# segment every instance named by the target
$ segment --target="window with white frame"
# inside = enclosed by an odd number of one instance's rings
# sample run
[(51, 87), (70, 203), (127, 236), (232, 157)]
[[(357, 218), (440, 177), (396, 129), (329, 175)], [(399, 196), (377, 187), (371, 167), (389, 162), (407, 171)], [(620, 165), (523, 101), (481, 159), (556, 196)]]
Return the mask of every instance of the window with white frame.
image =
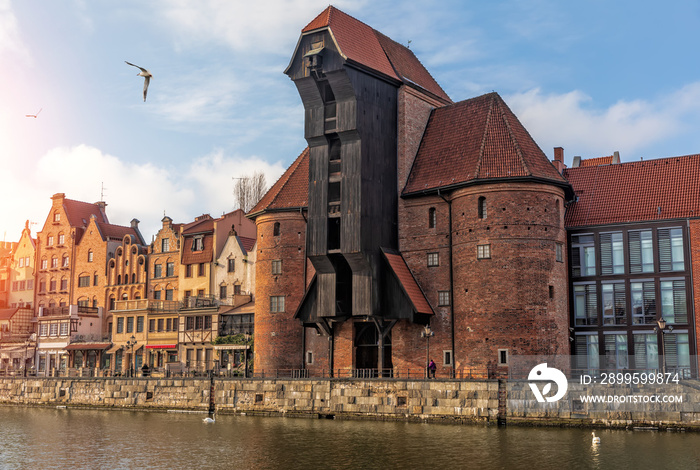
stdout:
[(65, 241), (65, 235), (62, 233), (61, 232), (58, 236), (58, 245), (64, 245)]
[(58, 334), (58, 323), (54, 322), (50, 324), (49, 331), (49, 336), (57, 336)]
[(203, 251), (204, 247), (203, 242), (203, 236), (193, 237), (192, 247), (192, 251)]
[(452, 350), (443, 350), (443, 365), (446, 366), (451, 366), (453, 365)]
[(67, 322), (62, 322), (60, 325), (60, 336), (68, 336), (69, 332), (69, 323)]
[(270, 296), (270, 311), (273, 313), (280, 313), (285, 311), (285, 296)]
[(427, 266), (430, 267), (434, 267), (439, 266), (439, 253), (427, 253)]
[(89, 262), (93, 262), (94, 256), (93, 251), (91, 250), (88, 251), (87, 261)]
[(48, 335), (48, 324), (46, 323), (41, 323), (40, 326), (40, 336), (42, 336), (44, 337)]
[(490, 245), (491, 244), (483, 244), (481, 245), (477, 245), (477, 259), (487, 259), (491, 258)]

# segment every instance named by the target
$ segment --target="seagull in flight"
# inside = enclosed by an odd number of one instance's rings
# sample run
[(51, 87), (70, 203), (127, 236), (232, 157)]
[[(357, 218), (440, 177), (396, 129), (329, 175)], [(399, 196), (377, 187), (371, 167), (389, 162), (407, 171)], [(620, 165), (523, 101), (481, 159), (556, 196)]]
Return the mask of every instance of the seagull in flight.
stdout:
[(37, 117), (43, 108), (42, 108), (35, 114), (28, 114), (24, 116), (27, 117), (37, 118)]
[(137, 74), (137, 76), (142, 76), (145, 78), (144, 83), (143, 94), (144, 102), (146, 101), (146, 97), (149, 84), (151, 79), (153, 75), (146, 69), (137, 65), (130, 63), (126, 60), (125, 63), (131, 66), (139, 68), (142, 71)]

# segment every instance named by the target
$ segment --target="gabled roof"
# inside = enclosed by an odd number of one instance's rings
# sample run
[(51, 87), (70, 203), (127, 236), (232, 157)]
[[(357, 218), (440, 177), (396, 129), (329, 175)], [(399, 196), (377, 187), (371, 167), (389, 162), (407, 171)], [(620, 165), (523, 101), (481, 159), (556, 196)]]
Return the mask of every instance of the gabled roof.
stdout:
[(191, 235), (207, 232), (212, 232), (214, 229), (214, 220), (209, 214), (205, 214), (196, 218), (197, 220), (183, 225), (182, 234), (186, 236)]
[(3, 309), (0, 309), (0, 320), (10, 320), (18, 310), (18, 308), (7, 308)]
[(63, 199), (63, 205), (71, 227), (86, 227), (93, 213), (96, 217), (98, 222), (109, 223), (109, 221), (104, 210), (97, 204), (67, 199)]
[(134, 243), (142, 244), (143, 242), (140, 237), (138, 233), (131, 227), (122, 226), (105, 223), (101, 223), (96, 221), (96, 225), (97, 225), (104, 239), (109, 238), (123, 240), (124, 236), (129, 235)]
[(313, 20), (302, 30), (302, 34), (326, 28), (330, 29), (335, 40), (340, 54), (347, 60), (389, 77), (400, 81), (407, 85), (420, 88), (447, 102), (451, 102), (449, 97), (420, 62), (410, 49), (394, 41), (362, 22), (330, 5)]
[(247, 237), (243, 237), (239, 236), (237, 238), (240, 245), (244, 251), (244, 254), (251, 251), (256, 243), (256, 239)]
[(488, 183), (494, 180), (544, 180), (563, 187), (570, 193), (569, 184), (555, 168), (514, 114), (499, 95), (494, 92), (433, 110), (430, 117), (405, 187), (402, 195), (415, 195), (440, 189), (471, 184)]
[(572, 185), (578, 199), (567, 208), (565, 219), (566, 228), (606, 224), (700, 217), (700, 154), (685, 156), (599, 166), (571, 168), (565, 170), (564, 175)]
[(294, 210), (308, 207), (309, 166), (309, 149), (307, 147), (260, 200), (252, 210), (248, 213), (248, 217), (253, 218), (265, 211)]

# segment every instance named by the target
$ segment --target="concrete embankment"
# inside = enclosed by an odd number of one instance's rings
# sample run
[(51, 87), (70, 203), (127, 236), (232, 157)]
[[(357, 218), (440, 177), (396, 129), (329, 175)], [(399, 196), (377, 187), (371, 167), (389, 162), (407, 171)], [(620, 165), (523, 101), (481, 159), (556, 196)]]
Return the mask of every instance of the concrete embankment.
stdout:
[[(537, 404), (526, 381), (502, 381), (500, 394), (497, 380), (474, 381), (373, 379), (215, 379), (213, 402), (217, 413), (238, 413), (289, 416), (398, 420), (467, 423), (499, 423), (548, 426), (593, 426), (626, 428), (643, 427), (700, 430), (700, 385), (694, 381), (635, 390), (628, 387), (606, 388), (607, 395), (630, 396), (680, 396), (680, 402), (647, 404), (611, 402), (588, 402), (580, 398), (598, 393), (595, 388), (571, 382), (567, 396), (555, 403)], [(212, 380), (205, 378), (2, 378), (0, 382), (0, 403), (22, 405), (121, 408), (161, 410), (171, 409), (206, 412), (210, 408)]]

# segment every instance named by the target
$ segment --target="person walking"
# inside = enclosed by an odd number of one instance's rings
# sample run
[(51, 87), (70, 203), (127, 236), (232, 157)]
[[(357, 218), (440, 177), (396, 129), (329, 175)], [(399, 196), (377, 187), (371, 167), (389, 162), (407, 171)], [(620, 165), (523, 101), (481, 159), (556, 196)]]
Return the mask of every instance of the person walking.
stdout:
[(428, 365), (429, 378), (435, 378), (436, 366), (435, 362), (431, 359)]

